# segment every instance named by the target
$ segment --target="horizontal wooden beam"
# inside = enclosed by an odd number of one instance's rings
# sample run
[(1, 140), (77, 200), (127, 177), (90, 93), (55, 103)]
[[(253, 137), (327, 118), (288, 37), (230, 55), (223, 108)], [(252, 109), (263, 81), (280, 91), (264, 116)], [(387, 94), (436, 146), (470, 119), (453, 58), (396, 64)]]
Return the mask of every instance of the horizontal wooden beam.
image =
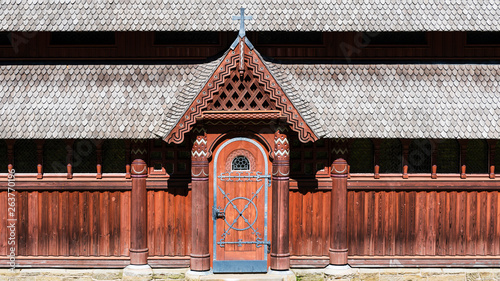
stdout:
[(466, 180), (447, 180), (441, 179), (427, 180), (423, 180), (416, 178), (410, 180), (406, 179), (390, 180), (375, 179), (367, 180), (356, 180), (356, 178), (351, 178), (348, 182), (348, 190), (361, 191), (373, 190), (388, 191), (421, 191), (419, 190), (433, 191), (496, 191), (500, 190), (500, 185), (498, 181), (486, 179), (482, 180), (469, 178)]
[(349, 264), (353, 267), (431, 267), (435, 268), (450, 267), (496, 267), (500, 266), (500, 256), (391, 256), (373, 256), (369, 257), (359, 256), (349, 256)]
[[(42, 179), (37, 179), (32, 177), (20, 176), (16, 176), (15, 187), (15, 191), (100, 191), (109, 190), (107, 191), (131, 190), (131, 179), (126, 179), (125, 176), (119, 177), (96, 179), (95, 176), (91, 177), (83, 176), (75, 176), (71, 179), (66, 179), (65, 174), (64, 177), (59, 178), (51, 177), (45, 177)], [(165, 190), (169, 187), (183, 187), (190, 188), (190, 179), (173, 179), (166, 177), (161, 178), (148, 178), (146, 182), (146, 186), (148, 190)], [(0, 178), (0, 191), (4, 191), (7, 190), (7, 178)], [(5, 181), (5, 185), (1, 183)]]
[[(500, 256), (349, 256), (348, 261), (349, 265), (353, 267), (496, 267), (500, 266)], [(319, 267), (326, 267), (329, 263), (328, 256), (291, 256), (290, 261), (292, 267), (308, 267), (312, 268)]]
[[(129, 257), (50, 257), (20, 256), (16, 256), (16, 267), (23, 268), (38, 268), (49, 267), (58, 268), (56, 267), (65, 268), (123, 268), (129, 265), (130, 261)], [(157, 257), (153, 256), (148, 258), (148, 264), (152, 267), (162, 268), (189, 267), (190, 256), (162, 257)], [(10, 268), (9, 260), (3, 256), (0, 260), (0, 268)]]

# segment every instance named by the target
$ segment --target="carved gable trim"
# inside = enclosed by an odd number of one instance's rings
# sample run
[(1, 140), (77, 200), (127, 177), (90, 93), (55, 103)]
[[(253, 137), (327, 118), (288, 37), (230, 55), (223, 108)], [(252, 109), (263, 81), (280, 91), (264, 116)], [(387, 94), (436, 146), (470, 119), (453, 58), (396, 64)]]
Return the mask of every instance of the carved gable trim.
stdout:
[[(180, 143), (184, 140), (184, 135), (191, 130), (197, 119), (202, 118), (203, 114), (214, 101), (214, 97), (219, 97), (223, 87), (228, 85), (227, 80), (234, 76), (234, 71), (239, 71), (243, 76), (251, 73), (258, 84), (259, 89), (269, 95), (269, 100), (273, 103), (272, 107), (279, 111), (279, 117), (284, 117), (292, 130), (297, 132), (300, 140), (303, 142), (314, 141), (318, 139), (312, 130), (302, 117), (296, 108), (284, 92), (267, 68), (260, 55), (245, 43), (245, 38), (241, 38), (238, 46), (233, 50), (229, 50), (222, 61), (199, 93), (189, 106), (165, 139), (168, 143)], [(248, 108), (242, 108), (241, 114), (246, 114)], [(231, 113), (234, 117), (234, 107)], [(219, 115), (224, 113), (217, 111)], [(243, 60), (244, 64), (239, 63)]]

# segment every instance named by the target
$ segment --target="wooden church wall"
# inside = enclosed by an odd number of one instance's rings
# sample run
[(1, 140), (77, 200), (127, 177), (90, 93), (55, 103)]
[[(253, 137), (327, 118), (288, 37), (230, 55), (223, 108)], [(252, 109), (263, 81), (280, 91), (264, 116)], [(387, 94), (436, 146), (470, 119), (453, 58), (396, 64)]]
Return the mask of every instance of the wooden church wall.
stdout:
[[(130, 218), (130, 191), (22, 191), (17, 193), (17, 222), (18, 256), (100, 256), (104, 257), (113, 256), (127, 256), (129, 248)], [(2, 200), (0, 205), (4, 205), (6, 192), (2, 192), (0, 196)], [(3, 255), (7, 247), (0, 247)], [(7, 210), (7, 206), (3, 206), (1, 213)]]
[[(354, 266), (388, 266), (395, 260), (405, 266), (476, 265), (500, 265), (500, 186), (498, 182), (500, 157), (494, 153), (499, 141), (484, 142), (484, 150), (475, 150), (457, 146), (447, 161), (460, 155), (453, 173), (439, 173), (441, 166), (437, 169), (438, 173), (418, 173), (395, 173), (374, 173), (373, 164), (379, 162), (384, 167), (383, 146), (369, 151), (367, 170), (350, 174), (347, 182), (348, 196), (347, 202), (349, 262)], [(129, 263), (131, 182), (124, 173), (104, 174), (101, 180), (94, 174), (73, 174), (73, 179), (67, 179), (65, 174), (44, 174), (42, 179), (36, 179), (37, 173), (18, 173), (16, 177), (16, 192), (18, 261), (22, 265), (44, 266), (63, 265), (74, 267), (121, 267)], [(291, 138), (291, 170), (289, 213), (290, 223), (290, 249), (292, 265), (325, 266), (328, 262), (331, 197), (331, 182), (327, 163), (332, 163), (333, 141), (319, 141), (313, 144), (302, 144)], [(151, 174), (147, 179), (148, 245), (151, 266), (188, 267), (191, 248), (191, 191), (184, 173), (175, 178)], [(6, 266), (8, 230), (0, 226), (0, 266)], [(7, 192), (4, 188), (0, 192), (0, 219), (7, 221)], [(440, 153), (431, 153), (428, 163), (441, 164)], [(354, 150), (350, 152), (351, 173), (356, 163)], [(412, 155), (412, 145), (395, 154)], [(184, 158), (165, 159), (166, 163), (180, 164)], [(462, 164), (466, 165), (466, 172), (476, 166), (482, 169), (461, 174)], [(497, 173), (488, 173), (494, 164)], [(163, 151), (171, 148), (161, 146), (156, 148)]]
[[(358, 182), (354, 176), (348, 182), (348, 199), (347, 204), (349, 257), (351, 265), (361, 266), (366, 265), (389, 265), (393, 258), (402, 258), (401, 263), (411, 266), (416, 265), (437, 266), (431, 256), (463, 265), (474, 264), (487, 264), (487, 260), (500, 260), (500, 205), (499, 186), (492, 182), (486, 187), (482, 181), (468, 182), (466, 187), (461, 181), (442, 181), (440, 185), (449, 187), (447, 191), (437, 186), (433, 188), (423, 187), (417, 182), (412, 182), (413, 187), (394, 188), (393, 190), (374, 190), (368, 186), (378, 186), (377, 180)], [(325, 190), (298, 189), (290, 191), (290, 249), (292, 265), (304, 265), (323, 266), (328, 264), (328, 258), (330, 223), (330, 192)]]
[[(123, 266), (129, 263), (130, 231), (130, 211), (131, 199), (130, 182), (122, 181), (122, 190), (116, 190), (116, 185), (95, 181), (100, 185), (98, 190), (70, 190), (66, 187), (53, 186), (40, 191), (33, 190), (28, 182), (17, 182), (16, 205), (16, 236), (17, 254), (16, 259), (20, 265), (40, 266), (49, 265), (66, 265), (72, 267), (82, 267), (89, 266), (96, 267)], [(161, 266), (189, 266), (191, 217), (190, 213), (191, 205), (190, 192), (186, 186), (176, 185), (172, 187), (159, 189), (157, 184), (150, 183), (147, 193), (148, 215), (148, 246), (152, 265)], [(6, 257), (8, 253), (8, 228), (0, 227), (0, 256)], [(7, 222), (7, 191), (0, 191), (0, 219)], [(1, 259), (0, 266), (8, 261)]]

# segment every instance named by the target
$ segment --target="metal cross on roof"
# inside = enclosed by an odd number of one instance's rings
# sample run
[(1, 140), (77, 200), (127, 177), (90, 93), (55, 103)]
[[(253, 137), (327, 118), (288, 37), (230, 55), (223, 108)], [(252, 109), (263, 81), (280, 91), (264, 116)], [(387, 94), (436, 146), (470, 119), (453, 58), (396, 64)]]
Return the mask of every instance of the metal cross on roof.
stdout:
[(235, 20), (240, 20), (240, 24), (239, 37), (241, 37), (241, 38), (245, 36), (245, 27), (244, 20), (251, 20), (254, 18), (251, 16), (245, 16), (244, 14), (245, 8), (240, 8), (240, 16), (232, 16), (232, 19)]

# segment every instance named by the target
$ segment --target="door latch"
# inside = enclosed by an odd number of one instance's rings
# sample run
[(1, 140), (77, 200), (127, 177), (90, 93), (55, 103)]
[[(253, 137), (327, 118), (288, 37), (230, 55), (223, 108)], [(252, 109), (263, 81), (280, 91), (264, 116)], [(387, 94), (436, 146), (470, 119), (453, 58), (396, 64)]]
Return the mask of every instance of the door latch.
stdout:
[(212, 211), (213, 220), (220, 219), (225, 219), (225, 214), (224, 212), (220, 207), (218, 208), (214, 206)]

